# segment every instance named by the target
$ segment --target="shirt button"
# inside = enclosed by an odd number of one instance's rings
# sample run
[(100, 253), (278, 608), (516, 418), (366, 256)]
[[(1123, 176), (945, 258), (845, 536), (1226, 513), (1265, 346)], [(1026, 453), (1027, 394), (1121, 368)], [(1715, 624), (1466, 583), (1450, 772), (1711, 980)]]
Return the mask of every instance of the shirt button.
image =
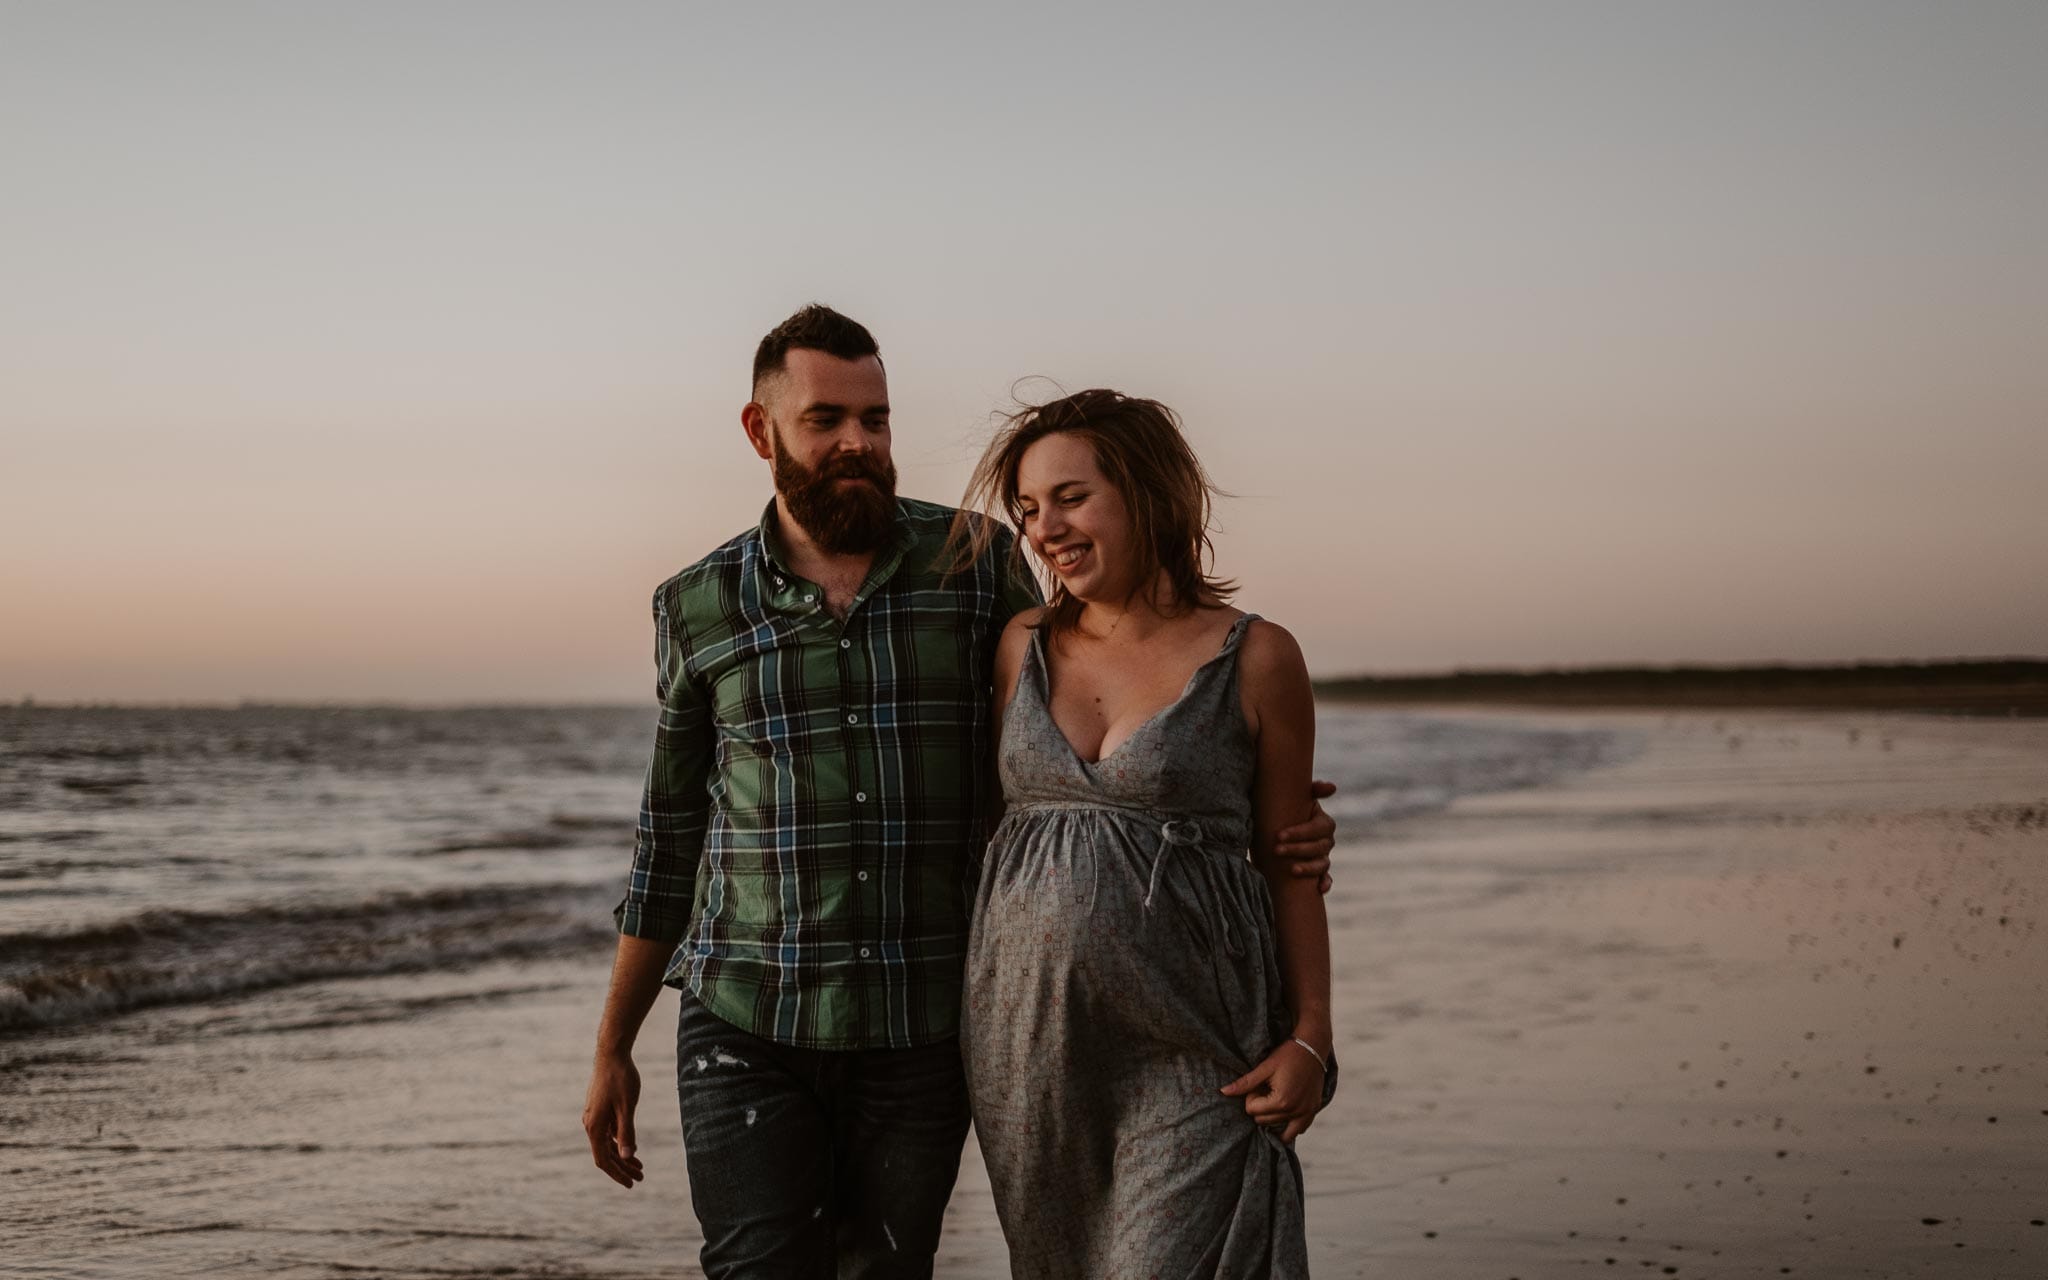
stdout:
[(811, 604), (815, 603), (816, 597), (814, 593), (806, 593), (803, 598), (803, 601), (807, 604)]
[(842, 639), (839, 643), (839, 647), (842, 649), (848, 649), (851, 647), (851, 643), (850, 639)]
[(860, 957), (865, 958), (869, 958), (871, 955), (871, 949), (864, 947), (862, 947), (859, 952)]
[(857, 724), (859, 720), (858, 714), (849, 714), (846, 718), (847, 724)]
[(864, 870), (857, 872), (857, 880), (864, 882), (869, 879), (869, 873)]
[(868, 798), (866, 792), (862, 791), (856, 793), (855, 798), (857, 802), (865, 802)]
[(782, 588), (785, 584), (785, 580), (779, 576), (774, 579), (774, 583), (777, 588)]

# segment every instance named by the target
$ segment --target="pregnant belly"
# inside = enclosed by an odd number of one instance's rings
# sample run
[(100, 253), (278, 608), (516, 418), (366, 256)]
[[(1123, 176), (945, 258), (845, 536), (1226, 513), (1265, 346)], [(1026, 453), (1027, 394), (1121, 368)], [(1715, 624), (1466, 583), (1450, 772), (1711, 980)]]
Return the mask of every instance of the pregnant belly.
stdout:
[(1181, 969), (1208, 947), (1193, 926), (1201, 922), (1201, 913), (1187, 910), (1190, 890), (1170, 862), (1153, 878), (1158, 853), (1126, 840), (1112, 838), (1082, 843), (1071, 839), (1041, 844), (1022, 843), (1001, 850), (988, 867), (976, 916), (970, 980), (1027, 987), (1046, 999), (1101, 988), (1122, 989), (1156, 980), (1161, 972)]

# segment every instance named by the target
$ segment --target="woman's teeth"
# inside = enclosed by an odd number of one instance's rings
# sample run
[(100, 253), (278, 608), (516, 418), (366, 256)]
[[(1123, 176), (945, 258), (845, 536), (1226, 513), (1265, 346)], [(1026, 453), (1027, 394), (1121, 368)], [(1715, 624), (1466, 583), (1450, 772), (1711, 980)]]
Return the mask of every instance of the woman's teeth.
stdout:
[(1053, 561), (1054, 565), (1061, 568), (1070, 568), (1079, 561), (1088, 548), (1084, 546), (1065, 549), (1055, 554)]

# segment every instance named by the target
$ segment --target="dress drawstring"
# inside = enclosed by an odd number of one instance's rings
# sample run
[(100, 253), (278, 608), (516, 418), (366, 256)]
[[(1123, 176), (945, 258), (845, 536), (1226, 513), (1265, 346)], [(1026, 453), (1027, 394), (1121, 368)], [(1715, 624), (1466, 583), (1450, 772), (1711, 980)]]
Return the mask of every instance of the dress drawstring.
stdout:
[[(1149, 876), (1147, 892), (1142, 902), (1143, 908), (1150, 911), (1166, 865), (1175, 848), (1195, 848), (1200, 846), (1204, 834), (1200, 823), (1191, 819), (1165, 821), (1160, 827), (1161, 845)], [(1221, 936), (1227, 954), (1241, 958), (1245, 953), (1229, 911), (1221, 901), (1214, 900), (1213, 895), (1203, 894), (1201, 898), (1215, 936)]]
[(1202, 832), (1199, 822), (1191, 820), (1168, 820), (1161, 825), (1160, 832), (1163, 843), (1154, 863), (1148, 883), (1148, 890), (1142, 902), (1144, 908), (1150, 909), (1170, 851), (1177, 846), (1193, 847), (1200, 844)]

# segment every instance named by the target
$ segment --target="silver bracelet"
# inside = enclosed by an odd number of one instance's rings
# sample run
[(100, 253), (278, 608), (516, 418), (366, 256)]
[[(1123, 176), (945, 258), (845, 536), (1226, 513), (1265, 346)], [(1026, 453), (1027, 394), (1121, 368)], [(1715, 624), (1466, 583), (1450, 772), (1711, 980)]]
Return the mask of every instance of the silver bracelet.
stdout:
[(1328, 1072), (1328, 1065), (1322, 1054), (1318, 1053), (1315, 1049), (1306, 1042), (1298, 1037), (1292, 1037), (1292, 1042), (1311, 1054), (1327, 1076)]

